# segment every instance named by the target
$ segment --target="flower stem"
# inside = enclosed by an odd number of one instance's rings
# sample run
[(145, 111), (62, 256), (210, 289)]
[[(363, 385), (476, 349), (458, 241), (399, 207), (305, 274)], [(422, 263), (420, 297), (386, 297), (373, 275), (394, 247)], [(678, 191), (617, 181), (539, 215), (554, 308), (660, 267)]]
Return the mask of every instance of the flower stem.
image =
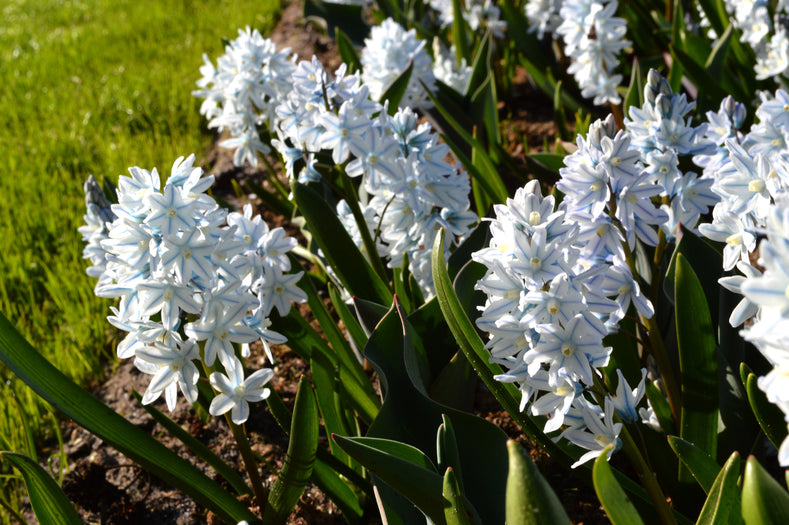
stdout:
[(624, 451), (635, 469), (640, 482), (647, 492), (657, 512), (661, 522), (665, 525), (676, 525), (677, 522), (654, 474), (640, 452), (638, 447), (629, 432), (627, 428), (623, 426), (619, 436), (622, 441)]
[(226, 413), (225, 417), (231, 429), (242, 457), (245, 468), (259, 508), (259, 515), (263, 516), (268, 498), (268, 492), (263, 482), (257, 467), (257, 461), (251, 448), (244, 425), (237, 425), (230, 419), (230, 413)]

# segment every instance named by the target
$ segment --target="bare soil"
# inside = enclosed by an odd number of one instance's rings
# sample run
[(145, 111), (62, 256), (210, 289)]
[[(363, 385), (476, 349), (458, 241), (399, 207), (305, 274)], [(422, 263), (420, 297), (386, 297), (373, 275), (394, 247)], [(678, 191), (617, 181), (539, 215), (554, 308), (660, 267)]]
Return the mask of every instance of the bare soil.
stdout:
[[(215, 523), (217, 519), (190, 499), (148, 474), (124, 456), (72, 422), (65, 421), (62, 428), (69, 471), (62, 487), (86, 524), (174, 524)], [(530, 448), (533, 457), (562, 500), (575, 523), (588, 525), (608, 522), (592, 491), (525, 441), (521, 432), (489, 393), (480, 387), (476, 400), (476, 413), (500, 426), (509, 435)], [(107, 366), (106, 381), (93, 383), (90, 389), (96, 397), (212, 477), (217, 475), (153, 420), (130, 392), (144, 392), (148, 381), (129, 361)], [(507, 121), (504, 135), (516, 164), (524, 165), (524, 139), (531, 145), (539, 145), (556, 137), (550, 101), (532, 88), (523, 70), (519, 70), (512, 94), (500, 107), (502, 121)], [(204, 167), (218, 178), (213, 191), (215, 195), (239, 208), (246, 202), (253, 202), (269, 224), (285, 227), (291, 236), (300, 234), (287, 218), (262, 209), (254, 196), (237, 196), (230, 181), (254, 180), (259, 184), (267, 184), (260, 170), (233, 167), (231, 152), (214, 146), (205, 156)], [(333, 41), (302, 21), (300, 5), (292, 2), (284, 8), (281, 19), (271, 37), (279, 47), (289, 46), (304, 60), (315, 54), (332, 71), (340, 62)], [(231, 434), (223, 418), (212, 418), (205, 424), (181, 397), (177, 409), (169, 416), (241, 473), (243, 468)], [(253, 448), (274, 470), (264, 466), (264, 474), (271, 482), (281, 466), (287, 449), (287, 437), (266, 410), (253, 410), (247, 428)], [(322, 524), (345, 523), (337, 507), (315, 487), (309, 484), (289, 522), (293, 524)], [(309, 374), (309, 366), (283, 345), (277, 349), (275, 373), (272, 385), (287, 404), (292, 404), (299, 378)], [(253, 369), (263, 366), (262, 358), (250, 364)], [(26, 516), (33, 523), (32, 512), (28, 509)], [(161, 401), (155, 405), (166, 411)], [(58, 456), (52, 455), (57, 467)]]

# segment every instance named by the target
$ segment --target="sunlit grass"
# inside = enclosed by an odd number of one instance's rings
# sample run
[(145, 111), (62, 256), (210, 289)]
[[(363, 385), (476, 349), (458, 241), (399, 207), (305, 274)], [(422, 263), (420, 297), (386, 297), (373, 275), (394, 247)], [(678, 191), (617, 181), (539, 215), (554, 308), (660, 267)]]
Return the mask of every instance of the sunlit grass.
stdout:
[[(81, 182), (90, 174), (115, 181), (129, 166), (156, 167), (165, 174), (178, 156), (196, 153), (199, 159), (212, 140), (198, 112), (199, 102), (191, 96), (204, 52), (214, 57), (222, 51), (222, 37), (235, 38), (238, 28), (250, 25), (265, 33), (272, 27), (280, 0), (184, 0), (180, 1), (132, 0), (59, 1), (53, 0), (6, 0), (0, 10), (0, 125), (0, 157), (4, 162), (0, 177), (0, 309), (56, 367), (80, 381), (97, 372), (103, 356), (112, 354), (113, 336), (106, 322), (108, 303), (92, 296), (93, 281), (85, 275), (86, 262), (81, 259), (82, 243), (77, 232), (85, 209)], [(27, 418), (33, 433), (39, 437), (51, 423), (42, 404), (35, 401), (35, 395), (0, 365), (0, 448), (27, 451), (22, 418)], [(13, 488), (4, 483), (7, 499)], [(22, 412), (11, 400), (15, 394)]]

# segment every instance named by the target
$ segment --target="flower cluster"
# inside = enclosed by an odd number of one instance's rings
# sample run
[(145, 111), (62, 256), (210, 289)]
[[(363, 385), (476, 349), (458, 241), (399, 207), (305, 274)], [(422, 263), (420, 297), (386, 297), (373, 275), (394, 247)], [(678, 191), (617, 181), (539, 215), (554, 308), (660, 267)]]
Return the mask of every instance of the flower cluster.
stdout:
[(783, 20), (789, 13), (787, 3), (782, 1), (771, 7), (769, 2), (759, 1), (744, 1), (724, 0), (724, 4), (735, 27), (742, 32), (741, 41), (749, 44), (756, 54), (757, 62), (755, 66), (756, 78), (761, 80), (782, 75), (786, 76), (789, 69), (789, 53), (787, 29)]
[[(432, 295), (432, 275), (430, 267), (430, 249), (437, 230), (442, 226), (453, 234), (454, 241), (468, 233), (477, 216), (469, 210), (469, 178), (447, 161), (448, 145), (438, 143), (438, 136), (427, 123), (419, 124), (417, 116), (410, 108), (401, 109), (391, 117), (382, 105), (370, 99), (369, 90), (357, 75), (347, 75), (344, 63), (332, 77), (317, 60), (299, 62), (292, 89), (287, 98), (278, 108), (274, 129), (279, 137), (272, 142), (283, 157), (289, 177), (297, 177), (303, 183), (319, 181), (322, 176), (319, 159), (330, 160), (350, 177), (360, 178), (361, 204), (366, 223), (360, 226), (367, 229), (377, 242), (378, 255), (386, 258), (390, 267), (400, 267), (405, 253), (410, 263), (410, 270), (426, 295)], [(347, 203), (343, 200), (337, 204), (338, 214), (359, 246), (364, 247), (359, 227)]]
[[(500, 19), (500, 9), (496, 6), (492, 0), (469, 0), (462, 3), (462, 16), (472, 31), (477, 32), (486, 29), (490, 31), (496, 38), (503, 38), (507, 26), (506, 21)], [(438, 15), (438, 20), (440, 27), (444, 28), (452, 25), (454, 21), (454, 12), (452, 0), (429, 0), (429, 5)]]
[[(213, 176), (202, 177), (202, 169), (193, 166), (194, 156), (177, 159), (163, 188), (156, 169), (129, 168), (130, 177), (120, 177), (117, 189), (118, 204), (109, 205), (94, 180), (86, 183), (87, 223), (80, 231), (88, 243), (83, 254), (94, 263), (88, 273), (99, 278), (94, 292), (99, 296), (120, 299), (108, 321), (128, 334), (116, 347), (119, 358), (134, 358), (135, 367), (152, 377), (142, 403), (152, 403), (163, 393), (169, 409), (174, 410), (179, 388), (188, 402), (197, 400), (197, 382), (200, 372), (194, 362), (201, 362), (218, 394), (208, 410), (215, 416), (232, 410), (232, 420), (238, 425), (248, 418), (248, 402), (263, 400), (269, 393), (263, 386), (272, 376), (271, 370), (260, 370), (246, 377), (240, 357), (249, 357), (249, 343), (261, 340), (270, 361), (274, 360), (268, 345), (285, 343), (285, 337), (270, 329), (269, 315), (275, 307), (280, 315), (287, 315), (292, 301), (306, 301), (306, 295), (296, 285), (303, 272), (291, 274), (287, 254), (297, 243), (280, 228), (270, 229), (259, 216), (252, 217), (251, 205), (246, 205), (243, 213), (228, 213), (204, 192), (213, 184)], [(213, 371), (220, 364), (223, 371)], [(235, 344), (243, 345), (239, 353)]]
[[(720, 128), (722, 138), (718, 151), (706, 168), (714, 179), (712, 189), (722, 198), (713, 211), (713, 223), (698, 226), (701, 233), (714, 240), (724, 242), (724, 270), (731, 270), (736, 267), (740, 274), (723, 277), (719, 282), (722, 286), (745, 297), (732, 313), (729, 320), (732, 326), (739, 326), (750, 320), (742, 332), (745, 339), (753, 343), (773, 366), (773, 371), (758, 380), (758, 385), (787, 416), (789, 423), (789, 385), (785, 380), (789, 360), (787, 335), (789, 328), (789, 218), (786, 211), (789, 204), (789, 155), (786, 148), (789, 138), (789, 94), (779, 89), (773, 96), (764, 95), (756, 114), (759, 120), (746, 135), (739, 131), (745, 117), (745, 107), (729, 98), (723, 101), (718, 114), (707, 114), (711, 124)], [(789, 439), (780, 447), (779, 460), (783, 466), (789, 465)], [(758, 246), (758, 268), (751, 264), (757, 249), (757, 236), (767, 236)]]
[(642, 290), (635, 260), (643, 245), (656, 246), (667, 241), (659, 235), (673, 232), (671, 217), (693, 225), (719, 199), (710, 189), (715, 179), (679, 171), (678, 155), (713, 155), (714, 143), (705, 136), (707, 126), (694, 127), (684, 118), (692, 107), (682, 95), (673, 94), (665, 80), (651, 70), (642, 108), (632, 108), (627, 130), (617, 130), (613, 117), (591, 124), (587, 137), (578, 136), (576, 151), (565, 157), (556, 188), (565, 194), (561, 205), (557, 207), (552, 196), (542, 197), (535, 182), (520, 190), (505, 205), (495, 206), (496, 219), (491, 222), (491, 246), (471, 256), (489, 269), (477, 287), (489, 296), (476, 325), (489, 334), (490, 359), (509, 370), (497, 379), (517, 383), (522, 393), (522, 410), (530, 401), (532, 414), (550, 414), (545, 433), (565, 428), (560, 436), (588, 450), (579, 463), (594, 457), (617, 438), (618, 428), (612, 421), (612, 409), (626, 422), (652, 419), (648, 408), (638, 412), (636, 407), (644, 391), (645, 370), (638, 387), (633, 391), (620, 376), (620, 393), (599, 406), (583, 393), (600, 383), (597, 370), (608, 363), (610, 349), (603, 345), (604, 336), (619, 331), (619, 324), (632, 307), (645, 321), (654, 316), (654, 306)]
[(208, 127), (219, 131), (228, 130), (232, 137), (219, 142), (220, 146), (235, 150), (234, 165), (239, 166), (246, 162), (253, 166), (257, 165), (259, 153), (265, 154), (270, 151), (269, 146), (260, 139), (259, 128), (271, 120), (274, 107), (290, 88), (290, 78), (295, 69), (289, 48), (278, 50), (271, 40), (263, 38), (258, 30), (239, 30), (239, 36), (225, 47), (225, 55), (219, 56), (216, 68), (205, 54), (204, 64), (200, 69), (202, 77), (197, 83), (199, 89), (192, 94), (205, 99), (199, 111), (209, 120)]
[(688, 102), (684, 94), (673, 93), (667, 81), (653, 69), (649, 71), (644, 92), (644, 103), (641, 108), (629, 107), (630, 118), (624, 121), (633, 146), (639, 151), (640, 160), (649, 176), (646, 180), (661, 190), (656, 194), (663, 198), (663, 208), (669, 219), (661, 225), (666, 235), (674, 238), (679, 223), (693, 231), (701, 215), (706, 214), (709, 208), (717, 203), (719, 199), (712, 191), (713, 179), (706, 171), (701, 178), (694, 172), (680, 170), (680, 158), (693, 156), (694, 162), (703, 167), (709, 164), (709, 156), (715, 154), (718, 126), (711, 130), (706, 123), (695, 127), (689, 114), (695, 106), (695, 102)]
[(572, 58), (572, 63), (568, 69), (580, 87), (584, 97), (593, 99), (593, 104), (600, 105), (608, 103), (618, 104), (621, 99), (616, 89), (623, 77), (614, 73), (618, 60), (617, 55), (631, 43), (624, 39), (627, 29), (625, 19), (614, 16), (618, 6), (618, 0), (530, 0), (525, 7), (525, 12), (530, 24), (530, 31), (537, 32), (541, 38), (546, 32), (554, 33), (562, 37), (565, 53)]
[(417, 39), (415, 29), (407, 30), (390, 18), (371, 29), (370, 37), (366, 39), (360, 58), (363, 69), (362, 80), (368, 88), (373, 99), (379, 100), (389, 86), (412, 64), (412, 70), (407, 87), (400, 104), (416, 109), (430, 106), (430, 103), (421, 82), (431, 90), (435, 89), (435, 76), (433, 70), (433, 62), (426, 49), (427, 41)]
[[(489, 247), (474, 253), (472, 259), (488, 267), (487, 275), (476, 284), (488, 296), (476, 325), (490, 334), (486, 347), (491, 353), (491, 360), (508, 370), (496, 380), (517, 383), (522, 394), (521, 410), (531, 401), (531, 412), (536, 415), (546, 414), (550, 416), (544, 430), (548, 434), (564, 427), (560, 437), (588, 450), (574, 466), (600, 455), (610, 443), (619, 447), (618, 437), (622, 424), (613, 422), (614, 410), (626, 421), (638, 421), (637, 406), (644, 393), (644, 376), (635, 391), (629, 389), (624, 378), (620, 377), (621, 396), (606, 398), (602, 407), (583, 393), (600, 382), (597, 369), (608, 364), (611, 348), (603, 345), (603, 338), (612, 330), (611, 324), (622, 317), (632, 301), (643, 314), (651, 314), (651, 304), (639, 291), (638, 285), (624, 261), (601, 262), (590, 267), (587, 261), (588, 232), (573, 220), (564, 205), (557, 207), (552, 196), (542, 197), (535, 181), (520, 190), (504, 205), (495, 205), (496, 218), (490, 222), (492, 238)], [(602, 253), (608, 250), (621, 251), (621, 235), (613, 232), (613, 247), (602, 241), (596, 245)], [(598, 236), (593, 228), (592, 237)], [(598, 122), (596, 128), (605, 126)]]

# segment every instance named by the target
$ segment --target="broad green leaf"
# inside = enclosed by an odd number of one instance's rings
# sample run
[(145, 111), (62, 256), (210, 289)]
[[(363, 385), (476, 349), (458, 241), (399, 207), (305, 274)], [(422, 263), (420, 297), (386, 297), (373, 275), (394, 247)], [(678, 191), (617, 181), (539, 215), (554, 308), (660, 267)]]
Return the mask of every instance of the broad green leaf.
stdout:
[[(672, 23), (672, 40), (670, 46), (672, 58), (671, 65), (667, 79), (674, 93), (680, 92), (682, 76), (684, 72), (682, 63), (676, 57), (673, 52), (676, 48), (680, 52), (684, 48), (685, 24), (682, 5), (682, 2), (675, 2)], [(688, 57), (687, 60), (692, 62), (692, 58)]]
[[(300, 281), (300, 286), (307, 294), (310, 310), (320, 325), (324, 335), (331, 346), (332, 354), (327, 354), (327, 359), (332, 357), (331, 362), (339, 361), (357, 381), (362, 387), (366, 386), (367, 395), (374, 399), (376, 395), (359, 361), (356, 357), (346, 339), (311, 280), (310, 275), (305, 272), (305, 276)], [(298, 268), (300, 264), (295, 258), (291, 258), (292, 267)], [(323, 350), (328, 350), (325, 346), (321, 346)]]
[(24, 479), (31, 505), (38, 520), (41, 525), (65, 525), (69, 524), (78, 525), (83, 522), (60, 487), (44, 468), (27, 456), (13, 452), (1, 452), (0, 456), (8, 461), (21, 472)]
[(495, 78), (492, 64), (493, 54), (492, 34), (487, 32), (478, 46), (472, 65), (472, 71), (469, 83), (469, 92), (471, 104), (471, 115), (473, 122), (482, 122), (484, 134), (482, 142), (488, 146), (487, 152), (495, 158), (496, 151), (492, 146), (501, 143), (498, 115), (499, 111)]
[(366, 523), (361, 520), (364, 515), (364, 509), (360, 506), (359, 497), (354, 492), (347, 480), (342, 478), (338, 472), (327, 464), (321, 461), (316, 461), (313, 468), (312, 479), (322, 492), (329, 496), (342, 512), (344, 518), (351, 524), (359, 524)]
[[(681, 64), (684, 71), (705, 96), (712, 100), (721, 100), (729, 94), (723, 86), (721, 82), (717, 80), (699, 64), (685, 52), (671, 44), (670, 50), (675, 63)], [(746, 94), (736, 83), (729, 83), (728, 86), (732, 91), (732, 95), (739, 100), (745, 100)]]
[[(411, 318), (416, 316), (422, 309), (405, 319), (396, 302), (393, 308), (378, 325), (365, 348), (365, 355), (379, 375), (384, 396), (383, 406), (368, 432), (368, 436), (392, 439), (411, 445), (433, 458), (436, 450), (436, 431), (444, 420), (442, 415), (446, 415), (453, 426), (461, 468), (455, 474), (462, 477), (462, 484), (469, 501), (468, 512), (480, 514), (483, 523), (499, 523), (503, 521), (503, 496), (505, 485), (504, 473), (507, 463), (505, 449), (506, 435), (495, 425), (481, 418), (440, 405), (427, 397), (427, 386), (422, 381), (418, 360), (427, 358), (427, 340), (411, 323)], [(396, 506), (398, 496), (410, 507), (409, 502), (393, 491), (381, 498), (389, 507)], [(397, 506), (398, 511), (408, 512), (407, 508)], [(424, 308), (435, 303), (431, 301)]]
[(644, 524), (635, 507), (614, 476), (607, 459), (608, 451), (612, 446), (608, 447), (595, 461), (593, 469), (593, 479), (595, 491), (605, 511), (613, 525), (631, 525)]
[[(151, 416), (158, 423), (187, 447), (191, 452), (204, 461), (226, 480), (238, 494), (247, 494), (252, 495), (252, 491), (240, 474), (218, 456), (208, 447), (155, 407), (150, 405), (141, 405)], [(141, 403), (141, 397), (138, 392), (132, 391), (136, 400)]]
[[(507, 37), (512, 39), (520, 52), (521, 63), (527, 71), (530, 77), (547, 96), (553, 96), (556, 82), (550, 70), (554, 65), (550, 58), (552, 54), (549, 47), (538, 40), (535, 33), (526, 30), (520, 31), (511, 28)], [(506, 20), (509, 28), (523, 27), (528, 28), (529, 24), (525, 16), (524, 10), (512, 2), (501, 2), (499, 6), (501, 10), (502, 18)], [(563, 96), (563, 105), (568, 111), (575, 113), (584, 104), (581, 100), (572, 96), (565, 92)]]
[(443, 496), (445, 500), (444, 517), (447, 525), (472, 525), (468, 515), (462, 500), (462, 492), (458, 485), (458, 480), (452, 468), (447, 468), (444, 475), (443, 482)]
[(338, 27), (335, 30), (335, 39), (338, 51), (343, 62), (348, 65), (347, 72), (350, 74), (363, 71), (360, 58), (353, 43), (346, 33)]
[(789, 495), (785, 487), (781, 486), (758, 462), (755, 457), (750, 456), (746, 463), (742, 491), (742, 517), (746, 525), (761, 525), (784, 524), (789, 523)]
[[(704, 268), (705, 271), (697, 275), (705, 292), (705, 296), (711, 312), (718, 312), (719, 298), (719, 288), (718, 280), (722, 275), (723, 260), (722, 252), (714, 247), (703, 238), (689, 230), (682, 225), (678, 232), (676, 244), (669, 263), (663, 285), (664, 292), (671, 302), (674, 303), (675, 274), (677, 254), (682, 253), (693, 268)], [(713, 324), (717, 324), (717, 319), (713, 319)]]
[(750, 405), (757, 420), (764, 433), (776, 447), (780, 447), (787, 435), (787, 426), (782, 413), (776, 406), (768, 401), (763, 391), (758, 387), (756, 374), (749, 374), (745, 385)]
[(697, 525), (720, 525), (740, 523), (740, 503), (739, 488), (737, 484), (740, 470), (740, 454), (735, 451), (726, 462), (713, 483), (707, 499), (697, 521)]
[(339, 290), (331, 282), (327, 286), (334, 310), (338, 315), (351, 339), (357, 348), (361, 348), (367, 343), (367, 336), (356, 318), (343, 300)]
[(462, 0), (452, 0), (453, 17), (453, 21), (451, 29), (452, 43), (454, 44), (456, 52), (456, 65), (460, 65), (464, 58), (467, 64), (471, 62), (471, 44), (470, 39), (471, 31), (463, 16), (464, 6)]
[(477, 376), (463, 353), (459, 350), (440, 372), (428, 389), (431, 398), (441, 404), (467, 412), (472, 412), (476, 395)]
[(677, 455), (679, 459), (688, 469), (704, 491), (708, 495), (720, 470), (720, 467), (713, 457), (703, 450), (691, 443), (675, 436), (668, 436), (669, 444)]
[(447, 261), (448, 272), (450, 279), (454, 280), (460, 270), (466, 266), (470, 260), (473, 252), (481, 250), (489, 244), (490, 236), (490, 230), (488, 222), (480, 221), (474, 229), (450, 255)]
[(400, 103), (408, 87), (413, 70), (413, 59), (411, 59), (405, 70), (401, 72), (397, 78), (385, 89), (379, 100), (382, 105), (385, 101), (389, 101), (388, 112), (391, 116), (397, 113)]
[(729, 48), (729, 45), (734, 28), (733, 24), (730, 24), (722, 35), (718, 40), (713, 49), (706, 60), (705, 67), (708, 72), (716, 78), (720, 78), (723, 72), (724, 65)]
[(571, 139), (571, 135), (567, 127), (567, 119), (566, 114), (562, 100), (562, 80), (556, 83), (553, 97), (554, 111), (554, 121), (561, 139), (566, 141)]
[[(349, 435), (351, 432), (342, 416), (341, 395), (338, 366), (331, 363), (326, 357), (315, 353), (310, 361), (310, 369), (316, 393), (318, 406), (327, 434), (337, 433), (343, 435)], [(330, 442), (332, 453), (342, 461), (347, 463), (348, 457), (343, 451)]]
[(231, 494), (192, 465), (157, 441), (144, 431), (132, 424), (67, 378), (38, 353), (16, 330), (4, 316), (0, 313), (0, 358), (10, 370), (27, 384), (41, 397), (65, 415), (94, 434), (155, 476), (192, 497), (196, 502), (214, 512), (225, 521), (236, 523), (243, 520), (255, 521), (254, 515)]
[[(675, 294), (675, 317), (681, 375), (682, 405), (680, 436), (704, 450), (714, 457), (717, 451), (718, 405), (718, 386), (717, 353), (712, 323), (704, 292), (696, 275), (684, 255), (678, 253), (676, 263)], [(687, 480), (687, 472), (680, 469), (680, 480)]]
[(312, 473), (318, 445), (318, 433), (319, 427), (318, 410), (312, 389), (308, 381), (302, 376), (297, 391), (291, 425), (290, 439), (286, 456), (283, 466), (269, 494), (268, 503), (263, 515), (263, 522), (267, 524), (283, 523), (290, 514), (298, 501)]
[(358, 45), (363, 45), (364, 39), (368, 36), (370, 28), (364, 21), (362, 5), (342, 4), (317, 0), (305, 0), (303, 14), (306, 20), (318, 23), (330, 37), (335, 38), (335, 28), (341, 28), (348, 36), (352, 42)]
[(443, 481), (429, 458), (416, 448), (396, 441), (372, 438), (350, 438), (334, 435), (333, 439), (351, 456), (395, 490), (406, 497), (432, 520), (439, 523), (443, 522), (444, 502), (442, 494)]
[(388, 312), (389, 308), (374, 302), (365, 300), (358, 297), (353, 297), (354, 305), (360, 324), (368, 336), (369, 343), (369, 335), (373, 333), (379, 323)]
[(509, 459), (509, 470), (507, 476), (506, 499), (506, 524), (511, 525), (567, 525), (571, 523), (558, 498), (553, 490), (541, 474), (532, 460), (517, 442), (510, 440), (507, 444)]
[(454, 430), (451, 420), (446, 414), (442, 415), (443, 422), (439, 427), (437, 435), (437, 441), (436, 448), (438, 467), (439, 472), (443, 470), (451, 469), (457, 473), (456, 477), (459, 491), (462, 495), (464, 491), (462, 477), (461, 462)]
[(667, 434), (674, 434), (674, 422), (668, 401), (664, 395), (650, 380), (645, 383), (645, 391), (650, 404), (652, 407), (663, 431)]
[(641, 108), (643, 104), (643, 80), (641, 76), (641, 69), (637, 57), (634, 57), (633, 62), (630, 82), (627, 93), (624, 100), (623, 110), (625, 114), (628, 114), (628, 108), (633, 107)]
[(496, 165), (491, 158), (484, 144), (470, 131), (461, 126), (457, 121), (456, 116), (451, 113), (438, 98), (425, 87), (426, 93), (441, 115), (463, 139), (476, 153), (479, 166), (470, 163), (461, 149), (450, 141), (447, 142), (463, 164), (472, 176), (478, 175), (478, 179), (488, 194), (496, 203), (504, 203), (508, 196), (506, 188), (498, 173)]
[(295, 182), (292, 185), (293, 196), (300, 212), (304, 217), (315, 240), (323, 252), (329, 264), (336, 272), (344, 287), (353, 295), (383, 304), (390, 304), (392, 299), (391, 291), (365, 259), (347, 232), (334, 211), (316, 191), (305, 185)]

